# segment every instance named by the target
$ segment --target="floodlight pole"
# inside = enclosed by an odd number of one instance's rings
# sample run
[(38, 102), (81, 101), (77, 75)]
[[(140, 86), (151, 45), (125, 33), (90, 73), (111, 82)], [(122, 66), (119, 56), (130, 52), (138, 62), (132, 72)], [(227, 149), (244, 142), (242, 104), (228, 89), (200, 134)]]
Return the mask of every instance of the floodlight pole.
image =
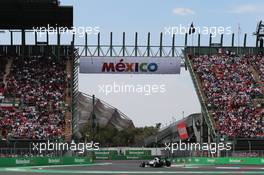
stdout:
[(243, 46), (246, 47), (247, 35), (245, 32), (244, 38), (244, 42)]
[(25, 52), (26, 38), (25, 29), (22, 29), (21, 34), (22, 50), (22, 55), (25, 56)]
[(61, 41), (60, 34), (60, 30), (61, 29), (57, 28), (57, 59), (61, 58), (60, 57), (60, 47)]
[(22, 36), (21, 34), (22, 38), (21, 42), (22, 40), (22, 46), (25, 46), (26, 44), (26, 38), (25, 29), (22, 29), (22, 34), (21, 32)]
[(85, 33), (85, 56), (89, 55), (88, 54), (88, 35), (86, 31)]
[(187, 47), (188, 43), (188, 35), (189, 34), (185, 33), (185, 45), (184, 43), (185, 49)]
[(47, 30), (46, 35), (46, 40), (48, 46), (49, 44), (49, 32)]
[(110, 32), (110, 55), (112, 58), (113, 54), (113, 34), (114, 33)]
[(175, 34), (173, 34), (172, 43), (172, 57), (176, 56), (175, 55)]
[(135, 36), (135, 57), (137, 57), (138, 53), (138, 33), (136, 31)]
[(232, 33), (232, 37), (231, 46), (234, 47), (234, 33)]
[(199, 32), (198, 37), (198, 52), (200, 56), (200, 46), (201, 42), (200, 44), (201, 40), (201, 34)]
[(10, 35), (11, 39), (10, 42), (11, 40), (11, 47), (13, 44), (13, 31), (10, 31)]
[(162, 51), (163, 37), (163, 33), (161, 31), (160, 36), (160, 44), (159, 53), (160, 51), (159, 56), (162, 57)]
[(223, 46), (223, 34), (221, 34), (221, 39), (220, 42), (222, 48)]
[(210, 56), (212, 53), (212, 47), (211, 49), (212, 45), (212, 33), (210, 33), (209, 40), (209, 44)]
[(123, 32), (123, 39), (122, 52), (122, 56), (125, 57), (125, 32)]
[(100, 43), (100, 32), (98, 33), (97, 44), (97, 55), (99, 58), (100, 54), (100, 48), (101, 50)]
[(150, 54), (150, 32), (148, 33), (147, 46), (147, 55), (149, 58)]
[(37, 38), (37, 32), (35, 30), (34, 34), (35, 32), (35, 45), (37, 45), (37, 44), (38, 38), (37, 40), (38, 36)]

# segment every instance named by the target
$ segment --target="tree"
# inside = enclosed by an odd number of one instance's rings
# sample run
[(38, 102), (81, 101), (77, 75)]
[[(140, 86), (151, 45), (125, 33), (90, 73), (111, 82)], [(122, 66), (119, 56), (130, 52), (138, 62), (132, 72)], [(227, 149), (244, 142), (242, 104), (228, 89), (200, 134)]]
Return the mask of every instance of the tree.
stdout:
[(103, 127), (97, 125), (97, 132), (93, 132), (92, 127), (90, 123), (88, 123), (84, 128), (82, 131), (82, 135), (84, 136), (84, 141), (92, 141), (99, 142), (100, 146), (104, 146), (108, 147), (113, 146), (144, 146), (144, 139), (152, 135), (156, 135), (158, 131), (158, 127), (149, 127), (131, 128), (127, 128), (129, 129), (118, 131), (115, 127), (111, 126)]

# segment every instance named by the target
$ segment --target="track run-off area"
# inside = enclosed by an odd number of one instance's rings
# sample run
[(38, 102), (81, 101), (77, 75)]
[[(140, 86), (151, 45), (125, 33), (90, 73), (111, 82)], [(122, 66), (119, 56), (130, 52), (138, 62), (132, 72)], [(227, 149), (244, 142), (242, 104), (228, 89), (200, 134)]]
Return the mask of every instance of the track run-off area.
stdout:
[(127, 175), (134, 174), (132, 175), (149, 174), (161, 175), (168, 174), (186, 174), (184, 175), (193, 174), (227, 174), (231, 175), (244, 174), (264, 174), (264, 166), (254, 165), (219, 165), (215, 166), (195, 165), (183, 165), (181, 164), (177, 165), (175, 164), (168, 168), (167, 167), (161, 168), (140, 168), (139, 165), (141, 161), (106, 161), (102, 162), (98, 162), (93, 164), (73, 165), (64, 165), (44, 166), (22, 167), (16, 167), (0, 168), (0, 175), (29, 175), (38, 174), (42, 175), (59, 174), (75, 175), (82, 174), (94, 175), (98, 174)]

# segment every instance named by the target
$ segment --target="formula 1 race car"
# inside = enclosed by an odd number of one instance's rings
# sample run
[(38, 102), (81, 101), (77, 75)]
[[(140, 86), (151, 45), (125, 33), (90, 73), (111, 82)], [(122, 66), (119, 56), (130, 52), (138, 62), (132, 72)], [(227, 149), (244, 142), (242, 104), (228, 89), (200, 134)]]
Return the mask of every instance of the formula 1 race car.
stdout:
[(140, 167), (144, 167), (142, 168), (147, 167), (169, 167), (171, 166), (171, 162), (166, 159), (162, 160), (159, 158), (157, 157), (152, 160), (150, 161), (145, 162), (147, 161), (145, 161), (141, 162)]

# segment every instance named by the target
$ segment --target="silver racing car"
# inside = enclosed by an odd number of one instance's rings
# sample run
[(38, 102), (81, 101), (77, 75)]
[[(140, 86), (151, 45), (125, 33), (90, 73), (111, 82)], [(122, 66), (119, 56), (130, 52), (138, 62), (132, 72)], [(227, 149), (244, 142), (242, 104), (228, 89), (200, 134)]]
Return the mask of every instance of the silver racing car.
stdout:
[(149, 161), (145, 161), (141, 162), (140, 167), (144, 167), (142, 168), (147, 167), (169, 167), (171, 166), (171, 162), (166, 159), (163, 160), (157, 157), (156, 156), (153, 160)]

